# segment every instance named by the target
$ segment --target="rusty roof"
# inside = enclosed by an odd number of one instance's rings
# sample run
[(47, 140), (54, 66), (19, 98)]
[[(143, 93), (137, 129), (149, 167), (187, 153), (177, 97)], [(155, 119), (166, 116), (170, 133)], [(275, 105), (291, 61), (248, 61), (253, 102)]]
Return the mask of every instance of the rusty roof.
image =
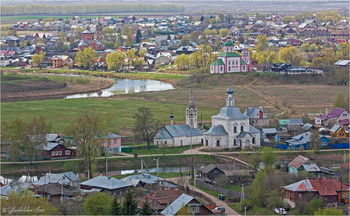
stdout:
[(309, 161), (309, 159), (301, 155), (298, 156), (292, 161), (287, 165), (290, 166), (291, 166), (295, 168), (296, 169), (297, 169), (301, 166), (308, 161)]

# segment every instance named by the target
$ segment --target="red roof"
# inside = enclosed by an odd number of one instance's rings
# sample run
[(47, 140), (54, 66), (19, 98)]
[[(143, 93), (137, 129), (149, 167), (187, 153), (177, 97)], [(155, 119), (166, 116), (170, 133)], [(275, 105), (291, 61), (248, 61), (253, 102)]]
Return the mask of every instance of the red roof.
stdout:
[(310, 160), (309, 159), (301, 155), (300, 155), (297, 157), (287, 165), (294, 167), (296, 169), (297, 169), (301, 166), (306, 162)]
[(171, 190), (158, 190), (148, 194), (145, 196), (151, 205), (154, 210), (162, 210), (164, 209), (170, 204), (174, 201), (181, 195), (183, 194), (183, 191), (170, 189)]
[(98, 62), (105, 62), (103, 58), (101, 57), (100, 57), (95, 61)]
[(346, 184), (342, 184), (338, 181), (335, 179), (323, 179), (320, 178), (316, 179), (309, 179), (310, 182), (314, 189), (318, 191), (318, 193), (322, 196), (337, 195), (337, 191), (340, 191), (341, 189), (346, 190), (344, 189), (349, 189), (349, 186)]

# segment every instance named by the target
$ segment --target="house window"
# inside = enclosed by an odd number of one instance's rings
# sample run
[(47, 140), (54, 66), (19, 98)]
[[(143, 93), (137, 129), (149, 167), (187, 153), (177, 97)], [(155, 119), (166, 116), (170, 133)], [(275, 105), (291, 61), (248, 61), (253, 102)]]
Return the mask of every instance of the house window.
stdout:
[(55, 152), (53, 150), (51, 153), (51, 156), (54, 156), (55, 154)]
[(252, 143), (255, 144), (255, 137), (252, 138)]
[(344, 112), (343, 116), (347, 116), (346, 112), (345, 114)]
[(191, 206), (191, 210), (193, 214), (194, 213), (195, 215), (195, 213), (199, 213), (199, 206)]
[(108, 145), (112, 144), (111, 143), (111, 140), (108, 140)]
[(114, 144), (117, 144), (117, 139), (114, 139)]
[(241, 126), (241, 130), (243, 133), (244, 129), (244, 126)]
[(65, 153), (65, 155), (70, 155), (70, 150), (66, 150)]
[(216, 145), (218, 148), (220, 145), (220, 140), (217, 140)]
[(208, 140), (206, 140), (206, 146), (208, 146)]
[(62, 155), (62, 151), (58, 151), (58, 154), (61, 155)]
[(235, 125), (234, 127), (234, 133), (238, 132), (237, 131), (237, 127)]
[(345, 196), (345, 193), (342, 193), (342, 197), (344, 200)]

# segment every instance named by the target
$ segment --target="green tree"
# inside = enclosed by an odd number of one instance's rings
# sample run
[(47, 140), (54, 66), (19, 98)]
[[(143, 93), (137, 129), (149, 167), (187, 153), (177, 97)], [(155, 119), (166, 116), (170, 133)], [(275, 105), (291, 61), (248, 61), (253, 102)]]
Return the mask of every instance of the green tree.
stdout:
[(38, 66), (39, 66), (42, 61), (44, 58), (46, 54), (46, 53), (42, 51), (41, 50), (39, 54), (34, 54), (32, 58), (33, 65)]
[(337, 47), (336, 55), (341, 59), (349, 59), (349, 52), (350, 54), (349, 46), (349, 42), (344, 42), (340, 44)]
[(84, 208), (85, 212), (89, 215), (110, 215), (110, 207), (112, 202), (112, 198), (108, 195), (106, 193), (100, 192), (101, 193), (97, 193), (86, 198), (85, 202), (84, 203)]
[(91, 47), (88, 47), (83, 50), (84, 51), (79, 50), (75, 58), (75, 62), (77, 62), (78, 66), (81, 67), (88, 69), (90, 69), (93, 65), (95, 63), (94, 60), (96, 60), (98, 57), (98, 55), (95, 50)]
[(125, 53), (119, 50), (114, 52), (113, 52), (107, 55), (106, 62), (109, 70), (118, 71), (123, 68), (124, 62), (124, 60), (126, 57)]
[(229, 34), (229, 30), (226, 28), (222, 29), (221, 30), (220, 28), (219, 33), (221, 37), (225, 37)]
[(122, 43), (121, 39), (117, 39), (114, 44), (115, 49), (116, 48), (122, 45)]
[(213, 50), (211, 46), (202, 44), (202, 45), (199, 46), (198, 50), (190, 55), (190, 66), (193, 68), (198, 69), (203, 68), (201, 69), (209, 70), (209, 67), (212, 62), (216, 59), (216, 55), (213, 54)]
[(321, 143), (320, 136), (318, 132), (318, 130), (313, 130), (311, 133), (310, 142), (310, 146), (313, 150), (317, 150), (321, 149)]
[(284, 16), (281, 20), (283, 21), (281, 22), (288, 23), (296, 20), (295, 19), (293, 16), (292, 16)]
[(281, 199), (281, 195), (279, 190), (274, 190), (270, 192), (269, 193), (269, 194), (266, 200), (266, 206), (270, 209), (279, 208), (284, 206), (283, 200)]
[[(46, 197), (34, 197), (32, 192), (28, 190), (24, 190), (24, 191), (19, 190), (19, 192), (17, 193), (13, 191), (8, 195), (7, 199), (2, 199), (1, 202), (1, 211), (3, 215), (56, 215), (58, 212), (57, 208), (56, 208), (50, 204)], [(24, 209), (22, 210), (28, 209), (28, 211), (18, 211), (22, 209)]]
[(342, 108), (347, 108), (347, 104), (343, 94), (342, 93), (338, 93), (333, 105), (333, 110), (335, 107)]
[(134, 125), (133, 131), (135, 135), (135, 137), (139, 139), (147, 142), (148, 149), (150, 149), (150, 145), (151, 141), (153, 141), (154, 137), (159, 130), (160, 128), (160, 123), (155, 120), (153, 115), (149, 108), (143, 107), (139, 107), (137, 112), (134, 115), (135, 122)]
[(188, 20), (187, 18), (187, 23), (192, 23), (193, 21), (193, 17), (191, 16), (189, 16)]
[(286, 47), (281, 47), (278, 54), (279, 55), (279, 59), (281, 62), (288, 63), (292, 64), (294, 66), (298, 66), (302, 65), (304, 61), (304, 57), (302, 53), (293, 46), (288, 46)]
[(19, 159), (22, 154), (22, 150), (24, 146), (24, 139), (25, 141), (27, 134), (26, 136), (25, 128), (27, 128), (26, 123), (22, 118), (18, 117), (11, 122), (2, 122), (1, 132), (2, 136), (2, 141), (7, 141), (10, 143), (9, 148), (9, 157), (14, 160), (19, 160)]
[(140, 30), (137, 30), (135, 40), (136, 43), (140, 43), (142, 38), (142, 36)]
[(184, 70), (189, 68), (190, 59), (189, 56), (183, 53), (184, 54), (182, 54), (176, 58), (175, 63), (177, 66), (179, 70)]
[(262, 161), (264, 164), (265, 168), (272, 167), (274, 166), (277, 161), (277, 158), (275, 153), (274, 153), (272, 148), (270, 148), (266, 147), (262, 149)]
[(102, 148), (101, 144), (105, 135), (105, 128), (104, 124), (102, 120), (99, 116), (94, 114), (90, 112), (86, 112), (80, 116), (72, 123), (65, 129), (65, 133), (69, 136), (71, 136), (73, 144), (77, 147), (79, 156), (81, 157), (84, 163), (85, 167), (87, 166), (88, 172), (88, 178), (90, 179), (92, 175), (92, 170), (96, 159), (101, 153)]
[(301, 51), (306, 52), (308, 52), (310, 47), (310, 44), (308, 43), (303, 43), (301, 46)]
[(268, 41), (266, 36), (264, 35), (258, 35), (257, 39), (258, 41), (255, 47), (257, 52), (260, 52), (266, 50), (268, 47)]
[(112, 41), (103, 41), (104, 47), (106, 49), (113, 49), (114, 47), (114, 42)]
[(306, 213), (309, 215), (314, 215), (314, 214), (317, 210), (322, 208), (324, 205), (324, 204), (323, 200), (320, 199), (315, 197), (315, 198), (312, 199), (308, 205), (306, 209)]
[(118, 198), (116, 197), (114, 197), (112, 202), (111, 211), (111, 215), (121, 215), (122, 210), (121, 207), (120, 203), (118, 202)]
[(122, 211), (123, 215), (136, 215), (138, 213), (137, 202), (135, 198), (134, 199), (134, 195), (130, 188), (129, 187), (124, 197), (125, 198), (123, 202)]
[(254, 166), (254, 169), (257, 170), (257, 168), (260, 162), (261, 162), (260, 155), (261, 154), (255, 153), (251, 154), (249, 156), (249, 163)]
[(345, 215), (342, 210), (337, 210), (339, 209), (324, 207), (326, 208), (319, 209), (313, 214), (317, 216), (318, 215)]
[(154, 214), (153, 210), (150, 205), (150, 202), (149, 204), (147, 197), (146, 199), (142, 206), (141, 210), (140, 214), (141, 212), (141, 215), (152, 215)]
[(132, 35), (133, 34), (127, 34), (127, 38), (125, 42), (125, 45), (129, 47), (132, 47), (134, 42)]

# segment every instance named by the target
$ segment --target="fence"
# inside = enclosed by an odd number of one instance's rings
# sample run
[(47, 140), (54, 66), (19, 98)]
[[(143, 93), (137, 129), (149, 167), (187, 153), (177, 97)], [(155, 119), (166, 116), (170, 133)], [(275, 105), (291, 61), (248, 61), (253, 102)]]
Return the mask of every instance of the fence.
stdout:
[[(131, 145), (133, 151), (134, 150), (139, 150), (148, 149), (148, 147), (146, 146), (134, 146), (136, 147), (132, 146)], [(151, 144), (150, 149), (157, 148), (158, 148), (158, 146), (154, 146), (152, 145)]]
[[(303, 149), (310, 149), (310, 145), (309, 143), (292, 146), (287, 145), (285, 144), (279, 143), (265, 142), (261, 142), (261, 146), (263, 146), (280, 149), (285, 150), (297, 150), (301, 148), (302, 145), (303, 147)], [(331, 144), (327, 147), (329, 148), (330, 147), (332, 149), (349, 149), (350, 147), (349, 143), (334, 143), (336, 144)]]
[[(209, 190), (222, 194), (228, 197), (233, 201), (240, 201), (241, 196), (241, 192), (237, 192), (229, 190), (224, 189), (217, 186), (206, 183), (198, 179), (196, 179), (196, 183), (197, 185)], [(244, 197), (247, 198), (249, 198), (249, 194), (248, 193), (244, 193)]]
[(349, 143), (334, 143), (336, 144), (331, 144), (333, 150), (334, 149), (349, 149), (350, 147)]

